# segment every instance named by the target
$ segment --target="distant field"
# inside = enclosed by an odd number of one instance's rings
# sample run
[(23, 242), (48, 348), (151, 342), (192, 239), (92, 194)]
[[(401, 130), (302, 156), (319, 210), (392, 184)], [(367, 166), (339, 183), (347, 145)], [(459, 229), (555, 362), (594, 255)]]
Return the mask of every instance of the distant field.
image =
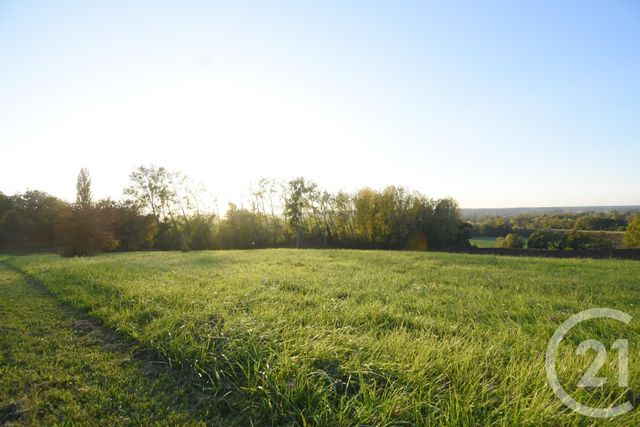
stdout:
[(475, 245), (480, 248), (495, 248), (496, 246), (496, 238), (494, 237), (474, 237), (469, 240), (471, 244)]
[[(479, 248), (496, 248), (496, 237), (488, 237), (478, 236), (476, 237), (472, 237), (469, 241), (470, 243), (475, 245)], [(520, 237), (524, 240), (525, 246), (528, 239), (525, 237)]]
[[(230, 425), (268, 424), (373, 425), (592, 425), (593, 420), (573, 413), (559, 402), (546, 383), (544, 361), (548, 340), (562, 321), (583, 309), (610, 306), (640, 318), (640, 263), (633, 261), (519, 258), (437, 253), (334, 250), (276, 250), (109, 254), (93, 258), (68, 259), (52, 256), (1, 257), (0, 262), (20, 272), (0, 283), (3, 300), (5, 309), (0, 314), (11, 319), (29, 309), (28, 319), (43, 325), (39, 335), (23, 340), (20, 324), (3, 328), (0, 379), (0, 409), (17, 400), (26, 420), (33, 420), (35, 411), (61, 423), (64, 413), (80, 424), (100, 420), (100, 409), (120, 412), (105, 421), (111, 424), (150, 424), (165, 416), (180, 424), (186, 421)], [(594, 358), (574, 355), (575, 346), (588, 332), (610, 345), (610, 337), (624, 333), (630, 344), (629, 390), (640, 390), (639, 354), (640, 330), (636, 321), (624, 329), (605, 322), (593, 331), (579, 328), (565, 339), (559, 359), (561, 381), (574, 385)], [(109, 340), (81, 342), (81, 331), (64, 335), (69, 343), (55, 344), (65, 325), (57, 326), (57, 300), (81, 310), (131, 341), (134, 351), (110, 348)], [(605, 407), (622, 395), (612, 380), (588, 403)], [(49, 309), (29, 308), (27, 290), (42, 285), (53, 294), (38, 293)], [(60, 373), (52, 374), (49, 357), (34, 357), (41, 345), (53, 353), (65, 351), (57, 363)], [(616, 419), (617, 425), (638, 425), (640, 416), (636, 411)], [(613, 378), (615, 362), (607, 362), (599, 374)], [(53, 409), (40, 401), (44, 389), (55, 398)], [(149, 380), (150, 365), (164, 370)], [(587, 392), (566, 388), (584, 399)], [(64, 318), (83, 315), (65, 312)], [(92, 363), (101, 369), (93, 376)], [(141, 392), (152, 386), (153, 394)]]

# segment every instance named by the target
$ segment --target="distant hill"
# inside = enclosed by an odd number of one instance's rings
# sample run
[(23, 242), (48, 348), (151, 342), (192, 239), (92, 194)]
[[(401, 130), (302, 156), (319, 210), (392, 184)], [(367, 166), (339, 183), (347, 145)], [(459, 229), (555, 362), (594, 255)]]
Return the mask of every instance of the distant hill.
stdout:
[(505, 208), (476, 208), (460, 209), (464, 218), (476, 218), (490, 216), (501, 216), (508, 217), (520, 214), (550, 214), (573, 213), (599, 212), (606, 213), (613, 211), (623, 212), (632, 211), (636, 211), (640, 212), (640, 205), (630, 206), (601, 206), (557, 207), (527, 207)]

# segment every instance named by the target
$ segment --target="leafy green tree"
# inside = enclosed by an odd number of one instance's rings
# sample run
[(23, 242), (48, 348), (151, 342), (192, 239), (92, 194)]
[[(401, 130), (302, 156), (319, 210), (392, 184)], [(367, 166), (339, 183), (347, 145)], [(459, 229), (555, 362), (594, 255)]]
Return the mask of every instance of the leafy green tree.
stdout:
[(189, 245), (193, 250), (214, 249), (216, 245), (214, 230), (214, 225), (215, 215), (196, 214), (191, 218), (189, 230)]
[(617, 243), (611, 237), (611, 235), (603, 232), (593, 233), (594, 232), (586, 234), (588, 238), (586, 248), (590, 250), (606, 250), (613, 249), (617, 247)]
[(77, 193), (76, 198), (76, 204), (83, 206), (90, 206), (92, 203), (91, 180), (89, 172), (87, 168), (82, 168), (79, 173), (77, 178), (76, 189)]
[(551, 243), (546, 233), (539, 231), (534, 231), (529, 237), (527, 243), (527, 247), (533, 249), (549, 249)]
[(624, 246), (631, 248), (640, 248), (640, 215), (636, 215), (631, 218), (628, 225), (624, 237)]
[(76, 188), (77, 189), (76, 204), (67, 210), (62, 222), (63, 238), (64, 243), (63, 256), (84, 256), (95, 255), (101, 252), (115, 249), (118, 243), (113, 234), (115, 219), (113, 210), (109, 209), (109, 202), (94, 205), (91, 200), (91, 182), (87, 169), (82, 169), (78, 176)]
[(285, 205), (285, 212), (289, 220), (291, 227), (295, 229), (296, 237), (296, 248), (299, 248), (301, 239), (305, 209), (310, 206), (309, 195), (318, 188), (315, 183), (306, 181), (304, 177), (299, 177), (290, 181), (288, 184), (288, 196)]
[(582, 232), (575, 230), (573, 230), (565, 235), (559, 246), (564, 249), (581, 250), (604, 250), (613, 248), (617, 245), (604, 233), (594, 233)]
[(1, 191), (0, 194), (0, 222), (6, 213), (7, 212), (13, 208), (13, 202), (11, 197), (4, 195)]
[(355, 237), (355, 223), (354, 219), (355, 215), (354, 198), (351, 194), (341, 191), (331, 197), (331, 202), (332, 222), (335, 229), (334, 236), (335, 239), (347, 242), (352, 242)]
[(513, 228), (510, 218), (502, 217), (488, 217), (474, 224), (474, 232), (476, 235), (492, 237), (504, 236), (507, 234), (512, 232)]
[(435, 242), (433, 237), (430, 238), (431, 244), (437, 243), (441, 246), (450, 246), (455, 245), (457, 237), (460, 232), (460, 225), (459, 209), (456, 202), (450, 198), (446, 198), (436, 202), (434, 209), (434, 231), (431, 233), (438, 238)]
[(1, 199), (0, 224), (0, 247), (24, 250), (55, 250), (59, 242), (59, 230), (60, 218), (67, 206), (65, 202), (55, 197), (43, 192), (35, 190), (31, 190), (24, 193), (9, 197), (4, 195)]
[(357, 192), (353, 198), (354, 208), (354, 219), (355, 235), (358, 240), (374, 244), (379, 242), (380, 238), (380, 232), (378, 223), (379, 215), (377, 215), (377, 195), (375, 191), (369, 188), (365, 188)]
[(520, 236), (514, 233), (509, 233), (504, 238), (500, 237), (496, 239), (496, 247), (503, 248), (523, 248), (525, 243), (524, 239)]
[(136, 203), (155, 217), (160, 220), (164, 220), (172, 214), (171, 207), (177, 197), (176, 191), (173, 187), (173, 174), (163, 167), (157, 167), (153, 165), (147, 167), (142, 165), (129, 174), (130, 184), (124, 191), (124, 194), (133, 198)]
[(268, 230), (257, 214), (247, 209), (239, 209), (233, 204), (229, 204), (229, 207), (220, 226), (220, 238), (221, 246), (226, 249), (240, 249), (261, 248), (267, 246), (269, 239)]
[(108, 220), (103, 215), (105, 212), (96, 207), (92, 207), (82, 208), (78, 206), (70, 207), (64, 218), (63, 232), (63, 241), (64, 243), (62, 255), (67, 256), (87, 256), (96, 255), (104, 251), (109, 251), (115, 249), (118, 244), (110, 230), (110, 225)]
[(118, 250), (142, 250), (152, 248), (158, 233), (158, 223), (155, 217), (150, 214), (143, 214), (138, 206), (132, 203), (125, 202), (111, 207), (114, 212), (115, 221), (114, 228), (114, 234), (115, 238), (118, 242)]
[(582, 250), (586, 249), (589, 242), (589, 238), (587, 234), (583, 232), (580, 232), (575, 229), (565, 235), (561, 242), (560, 247), (561, 249)]

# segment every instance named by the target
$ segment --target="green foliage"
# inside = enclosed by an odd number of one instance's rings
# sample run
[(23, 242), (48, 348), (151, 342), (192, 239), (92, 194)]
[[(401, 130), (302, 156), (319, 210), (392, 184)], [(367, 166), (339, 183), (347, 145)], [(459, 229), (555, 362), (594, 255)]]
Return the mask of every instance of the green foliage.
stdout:
[(636, 215), (630, 221), (625, 234), (624, 239), (624, 243), (626, 247), (633, 248), (640, 248), (640, 215)]
[(220, 243), (223, 248), (236, 248), (241, 249), (258, 248), (262, 248), (267, 246), (269, 242), (268, 230), (255, 213), (245, 209), (238, 209), (234, 204), (230, 204), (220, 228)]
[(503, 238), (499, 236), (496, 240), (496, 247), (501, 248), (524, 248), (525, 240), (520, 236), (514, 233), (510, 233)]
[(475, 218), (473, 222), (473, 234), (479, 236), (487, 236), (494, 237), (503, 236), (513, 231), (526, 236), (534, 231), (566, 230), (603, 231), (623, 231), (634, 212), (633, 211), (623, 212), (613, 211), (607, 214), (590, 212), (580, 213), (536, 214), (520, 214), (508, 217), (494, 216)]
[(92, 205), (93, 199), (92, 201), (91, 180), (89, 170), (85, 168), (82, 168), (77, 178), (76, 189), (76, 203), (77, 205), (86, 207)]
[(573, 230), (565, 235), (558, 244), (559, 249), (586, 250), (601, 250), (614, 249), (616, 246), (616, 242), (609, 237), (604, 233), (582, 232), (577, 230)]
[(453, 199), (431, 200), (418, 193), (411, 193), (404, 189), (391, 186), (379, 192), (369, 189), (362, 190), (354, 196), (354, 236), (357, 241), (383, 248), (402, 248), (407, 247), (420, 249), (468, 245), (468, 239), (470, 235), (470, 226), (461, 220), (457, 204)]
[(189, 235), (188, 239), (190, 248), (195, 250), (210, 249), (216, 247), (216, 238), (214, 230), (214, 224), (215, 216), (211, 215), (198, 214), (190, 218), (187, 229), (188, 229)]
[(312, 182), (308, 182), (302, 177), (291, 180), (288, 184), (288, 190), (284, 214), (288, 219), (291, 226), (295, 229), (296, 235), (296, 247), (300, 247), (300, 241), (302, 230), (302, 225), (304, 210), (309, 207), (311, 194), (316, 191), (317, 185)]
[(578, 230), (608, 230), (613, 231), (625, 226), (623, 218), (616, 218), (616, 216), (606, 215), (603, 213), (595, 213), (579, 216), (575, 221), (574, 228)]
[(115, 221), (113, 232), (115, 238), (118, 242), (117, 250), (142, 250), (152, 248), (157, 237), (158, 231), (158, 220), (152, 215), (143, 215), (135, 204), (123, 203), (110, 207), (114, 211)]
[(79, 173), (76, 187), (77, 191), (76, 204), (65, 210), (65, 214), (60, 222), (61, 226), (63, 243), (63, 256), (82, 256), (95, 255), (102, 252), (114, 249), (118, 244), (112, 232), (114, 219), (111, 211), (100, 204), (94, 206), (91, 194), (91, 182), (88, 170), (83, 168)]
[(172, 186), (173, 174), (163, 167), (157, 167), (153, 165), (147, 166), (141, 165), (129, 175), (131, 185), (124, 190), (124, 194), (131, 197), (136, 203), (158, 219), (164, 220), (170, 217), (171, 213), (171, 206), (175, 201), (177, 194)]
[[(251, 240), (237, 219), (233, 225), (226, 226), (229, 218), (222, 219), (220, 231), (220, 247), (244, 247), (255, 240), (255, 247), (264, 237), (265, 245), (288, 245), (318, 247), (350, 247), (424, 250), (428, 248), (468, 246), (471, 226), (461, 220), (457, 203), (451, 199), (434, 200), (399, 187), (390, 186), (380, 191), (366, 188), (353, 194), (343, 192), (333, 193), (320, 190), (316, 184), (301, 177), (289, 182), (280, 194), (273, 181), (262, 179), (252, 193), (254, 198), (252, 202), (254, 216), (245, 222), (247, 227), (254, 229), (255, 238)], [(239, 239), (243, 243), (234, 243), (229, 234), (229, 229), (246, 236)], [(275, 206), (278, 199), (282, 200), (282, 216), (278, 216)]]
[(539, 231), (534, 231), (528, 238), (527, 243), (527, 247), (533, 249), (548, 249), (552, 246), (553, 242), (548, 233), (546, 233)]
[(473, 235), (492, 237), (500, 237), (510, 233), (513, 229), (509, 218), (501, 217), (489, 217), (473, 224)]
[[(149, 249), (174, 250), (207, 249), (234, 249), (290, 246), (375, 248), (420, 250), (468, 246), (472, 226), (462, 220), (457, 203), (452, 199), (429, 199), (423, 195), (400, 187), (389, 186), (380, 191), (364, 189), (354, 194), (344, 192), (332, 193), (319, 189), (316, 184), (301, 177), (279, 186), (275, 180), (261, 179), (252, 193), (251, 209), (239, 209), (233, 204), (223, 219), (203, 210), (202, 193), (185, 175), (159, 167), (142, 165), (130, 173), (130, 185), (123, 190), (128, 199), (118, 203), (107, 200), (92, 202), (89, 171), (83, 168), (78, 175), (76, 204), (72, 206), (60, 201), (54, 211), (48, 213), (49, 230), (39, 230), (38, 237), (44, 237), (48, 248), (58, 248), (68, 255), (93, 255), (104, 251)], [(28, 241), (27, 247), (34, 247), (37, 241), (30, 233), (31, 225), (24, 222), (34, 211), (24, 215), (17, 207), (20, 197), (9, 198), (2, 195), (0, 199), (0, 247), (14, 247)]]
[[(208, 415), (225, 414), (224, 425), (586, 425), (593, 422), (567, 410), (548, 388), (544, 367), (544, 354), (553, 331), (570, 315), (594, 306), (594, 294), (598, 296), (597, 305), (623, 310), (636, 318), (640, 316), (640, 263), (632, 261), (495, 257), (453, 254), (380, 251), (270, 249), (257, 251), (232, 251), (110, 254), (90, 259), (71, 260), (53, 256), (14, 257), (8, 261), (41, 282), (62, 301), (87, 311), (101, 322), (135, 340), (138, 349), (154, 354), (156, 366), (170, 363), (185, 378), (200, 377), (201, 401), (212, 409)], [(95, 405), (115, 400), (113, 406), (121, 404), (130, 424), (150, 424), (147, 411), (180, 411), (179, 401), (153, 407), (122, 400), (123, 390), (140, 391), (140, 399), (164, 399), (166, 388), (149, 393), (129, 383), (137, 378), (127, 358), (114, 372), (123, 384), (117, 388), (111, 380), (82, 384), (90, 389), (76, 394), (75, 383), (65, 383), (72, 396), (82, 400), (87, 393), (99, 393), (103, 386), (120, 391)], [(566, 351), (559, 359), (563, 384), (571, 394), (589, 392), (571, 388), (591, 361), (574, 354), (584, 330), (563, 340)], [(630, 340), (629, 367), (639, 366), (640, 326), (634, 322), (620, 330), (616, 324), (603, 322), (588, 328), (589, 338), (602, 339), (621, 336)], [(627, 399), (628, 390), (615, 387), (615, 363), (607, 363), (599, 374), (607, 377), (611, 386), (590, 395), (592, 406), (607, 407)], [(8, 370), (20, 382), (17, 372), (35, 376), (45, 360)], [(634, 411), (615, 420), (618, 425), (639, 425), (640, 412)], [(8, 347), (10, 357), (29, 357), (15, 342)], [(71, 347), (68, 360), (83, 360), (82, 348)], [(640, 377), (630, 374), (629, 390), (640, 388)], [(86, 364), (92, 372), (102, 372), (104, 364)], [(53, 417), (54, 409), (43, 405), (44, 414)], [(221, 421), (205, 417), (204, 423), (216, 425)], [(56, 377), (70, 365), (62, 362)], [(91, 424), (88, 419), (78, 418), (78, 424)], [(27, 334), (24, 339), (31, 343), (36, 338)], [(114, 411), (105, 411), (102, 416), (113, 417)]]
[(182, 229), (178, 227), (176, 223), (164, 222), (158, 222), (158, 232), (157, 237), (154, 243), (154, 248), (162, 250), (182, 250), (187, 245), (185, 232), (183, 233)]
[(7, 249), (32, 250), (53, 250), (58, 246), (59, 240), (57, 231), (63, 214), (68, 205), (59, 199), (46, 193), (33, 190), (14, 196), (0, 196), (0, 248)]
[(110, 212), (98, 206), (86, 206), (76, 205), (67, 210), (61, 221), (62, 238), (63, 242), (62, 254), (66, 256), (87, 256), (96, 255), (104, 251), (109, 251), (114, 249), (119, 245), (112, 232), (113, 224), (113, 218), (110, 217)]

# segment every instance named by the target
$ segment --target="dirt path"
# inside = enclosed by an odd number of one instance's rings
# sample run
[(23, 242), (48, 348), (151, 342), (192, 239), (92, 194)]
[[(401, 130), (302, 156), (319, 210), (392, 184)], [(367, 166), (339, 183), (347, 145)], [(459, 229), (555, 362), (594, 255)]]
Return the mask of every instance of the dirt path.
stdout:
[(29, 281), (21, 274), (10, 269), (0, 261), (0, 425), (49, 425), (62, 422), (86, 425), (101, 425), (198, 424), (200, 419), (206, 419), (208, 424), (219, 424), (220, 420), (209, 412), (206, 394), (197, 391), (193, 384), (187, 383), (176, 373), (136, 351), (135, 346), (81, 314), (62, 305), (40, 285)]

